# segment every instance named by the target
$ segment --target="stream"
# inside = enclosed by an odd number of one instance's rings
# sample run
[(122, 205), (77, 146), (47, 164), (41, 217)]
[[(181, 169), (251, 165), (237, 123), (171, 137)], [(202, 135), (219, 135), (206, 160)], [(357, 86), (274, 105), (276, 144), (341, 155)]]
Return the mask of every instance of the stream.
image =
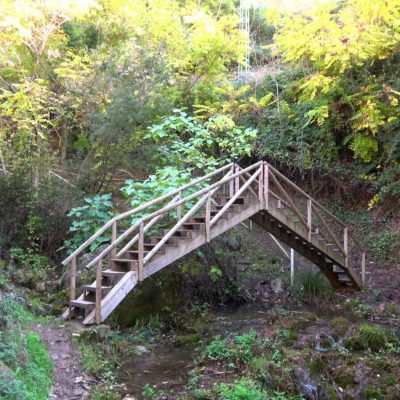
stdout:
[[(180, 393), (182, 387), (189, 382), (189, 372), (193, 369), (196, 350), (201, 344), (190, 344), (178, 346), (170, 344), (159, 344), (151, 351), (135, 358), (121, 366), (118, 373), (117, 380), (126, 386), (126, 392), (138, 399), (142, 398), (143, 389), (147, 385), (172, 392)], [(225, 307), (216, 309), (211, 312), (213, 320), (204, 332), (204, 336), (210, 338), (216, 335), (226, 336), (230, 334), (239, 334), (253, 329), (258, 330), (267, 329), (274, 314), (285, 311), (281, 309), (267, 308), (257, 304), (249, 304), (236, 307)], [(303, 311), (308, 311), (319, 314), (317, 309), (303, 310), (292, 310), (291, 313), (299, 313), (299, 319)], [(331, 318), (335, 316), (333, 311), (329, 316), (324, 314), (320, 316)]]

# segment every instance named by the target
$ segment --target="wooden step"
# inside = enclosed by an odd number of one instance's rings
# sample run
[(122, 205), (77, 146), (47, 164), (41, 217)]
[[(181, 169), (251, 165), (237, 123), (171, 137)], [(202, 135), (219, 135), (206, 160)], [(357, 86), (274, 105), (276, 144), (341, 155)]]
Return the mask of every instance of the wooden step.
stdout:
[(333, 265), (332, 267), (332, 271), (335, 273), (344, 273), (344, 269), (343, 269), (340, 267), (336, 265)]
[[(84, 288), (85, 291), (93, 293), (94, 292), (96, 292), (96, 285), (94, 284), (90, 285), (85, 285)], [(100, 287), (102, 294), (106, 293), (113, 288), (111, 287), (113, 286), (102, 286)]]
[(192, 222), (188, 222), (182, 225), (186, 229), (196, 231), (204, 230), (205, 226), (205, 224), (204, 223)]
[[(239, 197), (232, 203), (234, 204), (238, 204), (243, 205), (245, 202), (245, 198), (243, 197)], [(227, 197), (225, 198), (227, 202), (231, 199), (231, 197)]]
[(121, 271), (117, 271), (109, 269), (102, 271), (102, 276), (109, 278), (115, 278), (119, 279), (123, 277), (124, 276), (126, 272)]
[[(183, 241), (188, 239), (189, 238), (178, 236), (172, 236), (171, 238), (167, 240), (166, 244), (171, 244), (178, 245)], [(154, 244), (156, 244), (160, 242), (163, 238), (164, 237), (152, 237), (151, 239), (151, 243)]]
[(74, 301), (70, 301), (69, 304), (71, 307), (75, 307), (87, 310), (92, 309), (95, 307), (95, 302), (84, 300), (72, 300)]
[[(177, 231), (176, 231), (172, 237), (175, 238), (184, 238), (184, 239), (188, 238), (192, 238), (193, 234), (195, 234), (195, 232), (191, 229), (181, 228)], [(164, 234), (167, 234), (172, 229), (164, 229)]]

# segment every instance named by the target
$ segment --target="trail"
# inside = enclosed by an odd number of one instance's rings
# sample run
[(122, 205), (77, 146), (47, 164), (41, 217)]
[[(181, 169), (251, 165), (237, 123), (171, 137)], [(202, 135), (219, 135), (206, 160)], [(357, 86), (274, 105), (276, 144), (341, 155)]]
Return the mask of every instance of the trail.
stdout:
[(74, 346), (71, 339), (71, 332), (63, 325), (56, 327), (39, 324), (31, 328), (38, 333), (46, 344), (53, 363), (53, 385), (48, 399), (67, 400), (84, 400), (90, 398), (89, 392), (91, 384), (94, 381), (84, 373), (80, 361), (81, 358)]

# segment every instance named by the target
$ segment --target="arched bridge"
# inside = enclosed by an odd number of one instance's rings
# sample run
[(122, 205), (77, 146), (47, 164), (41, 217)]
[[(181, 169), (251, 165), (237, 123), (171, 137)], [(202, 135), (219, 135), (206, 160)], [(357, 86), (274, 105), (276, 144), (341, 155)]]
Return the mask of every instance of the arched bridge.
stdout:
[[(335, 288), (347, 287), (360, 288), (365, 277), (365, 253), (347, 227), (328, 210), (278, 171), (266, 162), (261, 161), (244, 169), (236, 164), (229, 164), (139, 207), (114, 217), (67, 258), (63, 262), (64, 267), (70, 264), (70, 296), (69, 307), (63, 314), (63, 318), (78, 318), (85, 324), (101, 323), (107, 318), (124, 298), (138, 283), (216, 237), (249, 218), (260, 226), (318, 266)], [(86, 269), (96, 267), (96, 278), (93, 283), (83, 286), (81, 293), (77, 297), (76, 280), (78, 259), (93, 242), (106, 235), (110, 236), (111, 231), (111, 238), (106, 248), (85, 266)]]

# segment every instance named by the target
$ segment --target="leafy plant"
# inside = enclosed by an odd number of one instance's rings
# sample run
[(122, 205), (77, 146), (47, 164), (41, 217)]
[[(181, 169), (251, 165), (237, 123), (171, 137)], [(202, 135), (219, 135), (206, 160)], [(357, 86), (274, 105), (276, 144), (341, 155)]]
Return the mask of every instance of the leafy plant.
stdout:
[[(112, 196), (111, 194), (106, 194), (102, 195), (97, 195), (93, 197), (88, 197), (84, 199), (85, 205), (73, 208), (67, 215), (73, 220), (69, 229), (69, 231), (73, 236), (69, 239), (65, 241), (65, 245), (70, 251), (74, 250), (113, 217), (113, 204), (111, 200)], [(106, 232), (92, 243), (89, 250), (93, 251), (101, 245), (101, 244), (109, 241), (111, 237), (110, 233)]]
[(265, 400), (267, 397), (267, 393), (261, 388), (257, 384), (257, 383), (248, 378), (244, 378), (237, 380), (233, 383), (229, 384), (222, 383), (218, 385), (218, 388), (221, 400)]

